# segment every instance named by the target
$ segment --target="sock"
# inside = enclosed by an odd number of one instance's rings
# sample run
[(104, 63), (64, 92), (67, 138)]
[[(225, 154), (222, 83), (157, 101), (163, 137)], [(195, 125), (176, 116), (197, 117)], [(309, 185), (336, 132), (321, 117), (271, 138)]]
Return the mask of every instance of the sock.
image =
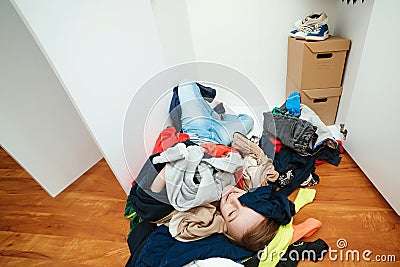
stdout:
[(291, 115), (298, 116), (300, 115), (300, 95), (298, 92), (294, 92), (288, 96), (286, 103), (286, 108), (287, 110)]
[(319, 220), (313, 218), (309, 218), (303, 222), (299, 224), (293, 224), (293, 227), (294, 231), (292, 239), (291, 244), (294, 243), (304, 237), (308, 237), (312, 235), (314, 233), (320, 228), (322, 224)]
[(243, 267), (258, 267), (260, 262), (260, 258), (259, 260), (258, 255), (255, 255), (253, 256), (249, 259), (241, 263), (245, 266)]
[(316, 190), (315, 189), (305, 188), (300, 188), (299, 192), (298, 193), (294, 202), (296, 211), (296, 214), (300, 209), (301, 208), (307, 204), (311, 203), (314, 199), (315, 198)]

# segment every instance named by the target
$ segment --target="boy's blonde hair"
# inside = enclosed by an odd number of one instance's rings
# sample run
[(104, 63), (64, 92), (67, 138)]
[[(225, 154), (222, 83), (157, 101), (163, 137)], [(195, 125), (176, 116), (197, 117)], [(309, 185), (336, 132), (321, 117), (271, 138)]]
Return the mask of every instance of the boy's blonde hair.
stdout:
[(272, 220), (265, 218), (264, 220), (247, 230), (239, 241), (235, 239), (227, 233), (224, 234), (230, 239), (232, 243), (245, 248), (251, 251), (258, 251), (264, 249), (266, 245), (268, 245), (275, 236), (280, 226), (279, 224)]

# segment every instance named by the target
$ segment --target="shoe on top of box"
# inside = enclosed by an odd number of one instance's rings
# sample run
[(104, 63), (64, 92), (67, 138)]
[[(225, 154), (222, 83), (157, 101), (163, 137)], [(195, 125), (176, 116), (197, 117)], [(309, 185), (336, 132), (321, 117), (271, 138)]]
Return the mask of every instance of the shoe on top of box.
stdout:
[(320, 13), (312, 13), (302, 20), (299, 20), (295, 22), (296, 29), (290, 31), (289, 36), (298, 39), (303, 39), (309, 41), (319, 41), (327, 39), (329, 37), (328, 18), (325, 12)]
[(299, 20), (294, 23), (296, 29), (300, 29), (305, 26), (309, 26), (315, 24), (326, 24), (327, 22), (328, 17), (327, 17), (326, 13), (323, 12), (319, 14), (315, 13), (313, 13), (309, 15), (305, 18), (303, 20)]

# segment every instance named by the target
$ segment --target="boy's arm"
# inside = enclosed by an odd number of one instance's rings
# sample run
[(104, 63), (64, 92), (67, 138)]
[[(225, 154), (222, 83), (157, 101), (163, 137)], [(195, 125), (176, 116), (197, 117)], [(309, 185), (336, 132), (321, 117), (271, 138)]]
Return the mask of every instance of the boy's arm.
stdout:
[(164, 165), (164, 167), (158, 174), (154, 180), (150, 188), (151, 191), (157, 193), (161, 191), (165, 188), (166, 184), (165, 177), (165, 171), (166, 167)]

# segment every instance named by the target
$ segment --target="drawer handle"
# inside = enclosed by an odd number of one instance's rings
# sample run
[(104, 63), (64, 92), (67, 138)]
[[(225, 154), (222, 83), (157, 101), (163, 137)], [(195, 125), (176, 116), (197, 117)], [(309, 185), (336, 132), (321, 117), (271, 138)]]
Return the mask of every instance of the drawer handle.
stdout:
[(327, 102), (328, 99), (326, 98), (322, 98), (318, 99), (314, 99), (313, 102), (314, 103), (318, 103)]
[(322, 54), (317, 54), (317, 59), (321, 59), (332, 58), (333, 54), (331, 53), (320, 53)]

